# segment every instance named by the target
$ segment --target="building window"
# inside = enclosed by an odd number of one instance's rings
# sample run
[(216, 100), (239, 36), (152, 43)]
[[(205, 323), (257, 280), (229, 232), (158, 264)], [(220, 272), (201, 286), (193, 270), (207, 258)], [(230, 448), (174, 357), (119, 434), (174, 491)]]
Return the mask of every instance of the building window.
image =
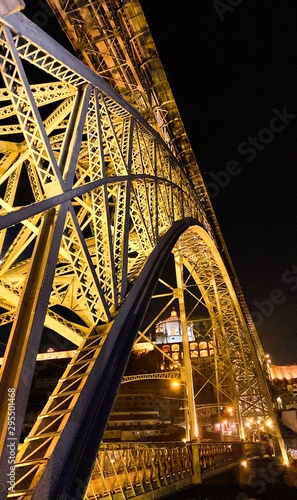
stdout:
[(208, 355), (208, 351), (206, 350), (201, 350), (200, 353), (200, 357), (207, 357)]
[(190, 345), (190, 350), (196, 350), (198, 346), (196, 342), (191, 342)]
[(208, 345), (207, 346), (207, 342), (200, 342), (199, 344), (199, 348), (200, 350), (205, 349), (207, 349)]
[(172, 352), (178, 352), (180, 349), (179, 345), (177, 344), (173, 344), (172, 347)]
[(191, 352), (191, 358), (198, 358), (198, 351), (196, 350), (192, 351)]

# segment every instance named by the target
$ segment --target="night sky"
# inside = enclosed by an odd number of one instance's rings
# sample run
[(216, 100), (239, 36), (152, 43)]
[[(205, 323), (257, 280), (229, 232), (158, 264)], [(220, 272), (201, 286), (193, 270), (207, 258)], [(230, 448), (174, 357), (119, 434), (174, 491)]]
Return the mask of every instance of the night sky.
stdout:
[(295, 0), (285, 2), (244, 0), (215, 2), (208, 0), (142, 0), (143, 8), (199, 166), (205, 180), (217, 218), (264, 348), (271, 355), (273, 364), (297, 364), (297, 254), (297, 208), (296, 204), (297, 182), (297, 5)]
[[(296, 171), (297, 149), (297, 27), (297, 0), (278, 1), (232, 0), (215, 1), (207, 0), (141, 0), (142, 5), (199, 166), (209, 191), (215, 212), (244, 293), (257, 327), (265, 351), (271, 354), (273, 364), (297, 364), (297, 309), (296, 305), (297, 291), (297, 219), (296, 196), (297, 188)], [(42, 3), (28, 0), (26, 5), (34, 11), (43, 12)], [(51, 21), (43, 28), (49, 32), (52, 28)]]

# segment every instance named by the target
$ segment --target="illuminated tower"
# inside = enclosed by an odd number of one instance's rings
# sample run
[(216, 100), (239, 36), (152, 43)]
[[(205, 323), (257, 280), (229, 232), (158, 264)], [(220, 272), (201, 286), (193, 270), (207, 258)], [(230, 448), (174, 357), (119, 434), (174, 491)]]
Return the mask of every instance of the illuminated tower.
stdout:
[[(173, 308), (169, 317), (157, 323), (155, 330), (156, 332), (156, 337), (155, 344), (160, 344), (182, 342), (181, 326), (179, 317), (178, 316), (177, 311)], [(188, 333), (188, 341), (194, 340), (193, 329), (192, 324), (187, 325)]]

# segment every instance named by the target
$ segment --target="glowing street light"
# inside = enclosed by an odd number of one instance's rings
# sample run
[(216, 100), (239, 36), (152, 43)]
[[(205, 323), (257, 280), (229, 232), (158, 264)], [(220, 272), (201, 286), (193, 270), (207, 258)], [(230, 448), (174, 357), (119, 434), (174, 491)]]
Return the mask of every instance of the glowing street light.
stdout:
[(175, 389), (179, 388), (183, 386), (185, 388), (186, 394), (187, 403), (185, 407), (186, 408), (182, 408), (185, 412), (186, 435), (186, 440), (187, 442), (191, 440), (190, 423), (189, 407), (188, 396), (187, 384), (179, 380), (174, 380), (171, 382), (171, 386)]
[(183, 385), (181, 382), (177, 380), (173, 380), (171, 384), (173, 388), (177, 388), (181, 386), (182, 385)]

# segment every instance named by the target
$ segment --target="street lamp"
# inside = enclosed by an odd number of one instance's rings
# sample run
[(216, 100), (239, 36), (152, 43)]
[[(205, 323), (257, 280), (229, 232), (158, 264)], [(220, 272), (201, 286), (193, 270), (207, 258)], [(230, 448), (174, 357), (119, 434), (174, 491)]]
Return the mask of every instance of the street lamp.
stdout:
[(173, 380), (171, 384), (171, 385), (174, 389), (178, 389), (182, 386), (185, 388), (186, 398), (187, 403), (184, 408), (179, 408), (184, 410), (185, 414), (185, 423), (186, 429), (185, 427), (186, 433), (186, 442), (189, 442), (191, 438), (190, 431), (190, 424), (189, 413), (188, 394), (187, 385), (183, 382), (179, 380)]

